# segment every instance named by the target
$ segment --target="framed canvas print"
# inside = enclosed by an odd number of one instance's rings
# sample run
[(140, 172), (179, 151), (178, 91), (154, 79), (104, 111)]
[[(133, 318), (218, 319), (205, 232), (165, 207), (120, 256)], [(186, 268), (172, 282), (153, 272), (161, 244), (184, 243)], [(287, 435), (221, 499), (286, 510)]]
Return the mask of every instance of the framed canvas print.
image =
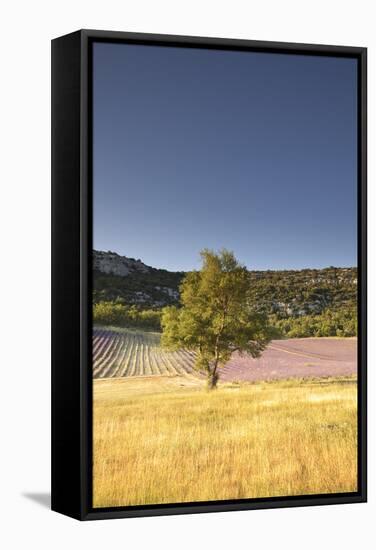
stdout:
[(359, 502), (366, 501), (366, 48), (152, 35), (84, 30), (52, 40), (52, 247), (52, 509), (80, 520)]

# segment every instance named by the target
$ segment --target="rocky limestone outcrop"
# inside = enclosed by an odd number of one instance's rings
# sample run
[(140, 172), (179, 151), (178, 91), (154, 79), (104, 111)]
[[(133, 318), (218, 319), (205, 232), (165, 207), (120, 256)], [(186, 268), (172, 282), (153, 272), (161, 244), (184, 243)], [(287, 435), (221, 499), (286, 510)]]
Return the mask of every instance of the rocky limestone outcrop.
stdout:
[(145, 273), (149, 272), (152, 268), (146, 265), (140, 260), (121, 256), (114, 252), (93, 251), (93, 269), (103, 273), (121, 276), (126, 276), (134, 272)]

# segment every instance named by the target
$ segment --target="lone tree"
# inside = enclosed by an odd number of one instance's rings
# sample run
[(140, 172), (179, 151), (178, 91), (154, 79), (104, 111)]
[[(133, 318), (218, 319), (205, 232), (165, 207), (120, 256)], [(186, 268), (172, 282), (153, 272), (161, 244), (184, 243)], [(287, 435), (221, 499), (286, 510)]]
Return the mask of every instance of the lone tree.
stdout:
[(203, 264), (201, 270), (188, 273), (181, 284), (181, 308), (173, 306), (164, 308), (162, 316), (162, 324), (163, 332), (161, 342), (166, 349), (175, 350), (182, 348), (196, 352), (195, 369), (207, 372), (209, 389), (215, 388), (219, 377), (219, 369), (225, 365), (234, 351), (249, 354), (253, 357), (259, 357), (272, 337), (272, 332), (264, 316), (254, 312), (248, 299), (248, 292), (250, 281), (246, 268), (239, 263), (232, 252), (224, 249), (217, 254), (205, 248), (201, 253)]

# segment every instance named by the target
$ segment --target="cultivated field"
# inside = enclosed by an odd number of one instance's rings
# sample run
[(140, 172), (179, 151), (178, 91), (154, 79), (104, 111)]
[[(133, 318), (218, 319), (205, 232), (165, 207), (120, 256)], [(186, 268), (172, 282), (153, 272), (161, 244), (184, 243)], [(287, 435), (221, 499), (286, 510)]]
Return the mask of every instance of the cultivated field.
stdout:
[[(207, 392), (204, 388), (205, 381), (192, 376), (153, 376), (94, 380), (94, 507), (216, 500), (357, 491), (357, 394), (355, 376), (338, 379), (296, 380), (251, 383), (222, 383), (216, 391)], [(108, 361), (102, 369), (109, 368), (107, 374), (120, 371)], [(140, 357), (149, 357), (138, 352), (139, 359), (133, 372), (141, 372)], [(135, 335), (133, 345), (141, 344)], [(120, 365), (128, 365), (126, 358)]]
[(163, 351), (159, 346), (160, 338), (159, 333), (126, 330), (128, 329), (94, 329), (93, 340), (93, 374), (94, 378), (159, 375), (188, 375), (193, 372), (194, 354), (183, 350), (171, 353)]
[[(281, 379), (293, 377), (303, 378), (329, 376), (347, 376), (357, 374), (356, 355), (357, 340), (353, 338), (305, 338), (273, 341), (258, 360), (234, 354), (229, 362), (220, 372), (221, 379), (225, 381), (251, 381)], [(94, 328), (93, 340), (94, 378), (101, 378), (161, 375), (170, 375), (199, 376), (194, 369), (194, 354), (183, 350), (176, 352), (166, 352), (159, 347), (160, 336), (158, 333), (135, 331), (117, 328)]]

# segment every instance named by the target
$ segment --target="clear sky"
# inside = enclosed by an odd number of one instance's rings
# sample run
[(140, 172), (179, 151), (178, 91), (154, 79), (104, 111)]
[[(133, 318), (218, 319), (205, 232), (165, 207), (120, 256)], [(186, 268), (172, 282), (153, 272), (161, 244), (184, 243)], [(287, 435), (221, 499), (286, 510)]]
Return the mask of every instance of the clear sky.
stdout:
[(356, 266), (357, 100), (357, 69), (355, 59), (118, 44), (96, 43), (94, 47), (94, 124), (94, 248), (141, 259), (146, 264), (171, 270), (188, 270), (199, 267), (199, 251), (203, 248), (230, 248), (249, 269), (298, 269), (307, 267)]

